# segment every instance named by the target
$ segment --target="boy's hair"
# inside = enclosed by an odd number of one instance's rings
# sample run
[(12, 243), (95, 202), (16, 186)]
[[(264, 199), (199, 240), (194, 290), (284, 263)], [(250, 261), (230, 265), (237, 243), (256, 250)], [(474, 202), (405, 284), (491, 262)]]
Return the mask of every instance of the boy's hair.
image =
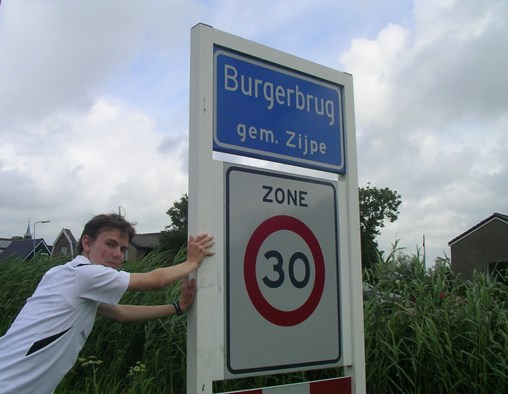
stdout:
[(101, 232), (111, 229), (117, 229), (121, 231), (122, 236), (127, 235), (130, 242), (135, 234), (134, 223), (130, 223), (121, 215), (112, 213), (110, 214), (102, 214), (94, 216), (85, 226), (77, 246), (77, 254), (82, 254), (83, 252), (82, 240), (85, 235), (89, 236), (93, 240), (95, 240)]

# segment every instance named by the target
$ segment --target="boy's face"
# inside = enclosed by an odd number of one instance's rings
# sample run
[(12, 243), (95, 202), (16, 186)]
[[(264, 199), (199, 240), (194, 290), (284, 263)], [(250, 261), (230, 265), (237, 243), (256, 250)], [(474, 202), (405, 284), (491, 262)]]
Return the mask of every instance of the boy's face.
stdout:
[(124, 260), (125, 253), (128, 248), (129, 240), (128, 235), (122, 235), (119, 229), (106, 229), (99, 233), (96, 239), (92, 240), (89, 235), (84, 236), (82, 241), (83, 251), (83, 255), (89, 259), (92, 264), (98, 264), (116, 269), (120, 268)]

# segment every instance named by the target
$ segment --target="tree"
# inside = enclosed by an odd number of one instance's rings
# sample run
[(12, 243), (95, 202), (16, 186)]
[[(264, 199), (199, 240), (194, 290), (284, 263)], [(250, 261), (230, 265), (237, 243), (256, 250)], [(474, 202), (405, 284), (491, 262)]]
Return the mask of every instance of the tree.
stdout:
[(183, 245), (185, 245), (187, 241), (188, 221), (188, 195), (184, 194), (179, 201), (175, 201), (172, 207), (165, 212), (170, 216), (171, 224), (165, 227), (165, 231), (162, 231), (159, 241), (159, 249), (166, 250), (177, 253)]
[(366, 269), (372, 267), (378, 260), (378, 255), (381, 254), (378, 249), (378, 245), (375, 238), (380, 234), (380, 230), (384, 225), (385, 220), (392, 222), (396, 221), (399, 213), (398, 208), (401, 203), (401, 197), (398, 193), (387, 188), (379, 189), (371, 186), (369, 182), (365, 188), (359, 188), (360, 233), (361, 237), (362, 269)]

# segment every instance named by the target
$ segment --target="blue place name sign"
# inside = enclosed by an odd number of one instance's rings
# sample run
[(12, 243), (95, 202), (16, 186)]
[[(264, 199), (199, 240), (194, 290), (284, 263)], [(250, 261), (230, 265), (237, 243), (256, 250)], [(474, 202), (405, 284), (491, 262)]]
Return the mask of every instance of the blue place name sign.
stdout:
[(345, 173), (344, 156), (342, 102), (342, 87), (322, 79), (219, 47), (214, 47), (214, 90), (215, 100), (213, 149), (216, 151), (257, 158), (336, 173)]

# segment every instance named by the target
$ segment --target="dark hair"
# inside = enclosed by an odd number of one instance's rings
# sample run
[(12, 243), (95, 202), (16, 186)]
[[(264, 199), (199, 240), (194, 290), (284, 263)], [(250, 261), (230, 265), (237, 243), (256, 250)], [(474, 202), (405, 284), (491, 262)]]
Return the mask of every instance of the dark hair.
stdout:
[(95, 240), (101, 232), (111, 229), (119, 229), (123, 237), (127, 234), (130, 242), (135, 234), (134, 223), (130, 223), (121, 215), (113, 213), (110, 214), (102, 214), (94, 216), (85, 226), (77, 246), (77, 254), (82, 254), (83, 252), (82, 240), (85, 235), (89, 236), (93, 240)]

